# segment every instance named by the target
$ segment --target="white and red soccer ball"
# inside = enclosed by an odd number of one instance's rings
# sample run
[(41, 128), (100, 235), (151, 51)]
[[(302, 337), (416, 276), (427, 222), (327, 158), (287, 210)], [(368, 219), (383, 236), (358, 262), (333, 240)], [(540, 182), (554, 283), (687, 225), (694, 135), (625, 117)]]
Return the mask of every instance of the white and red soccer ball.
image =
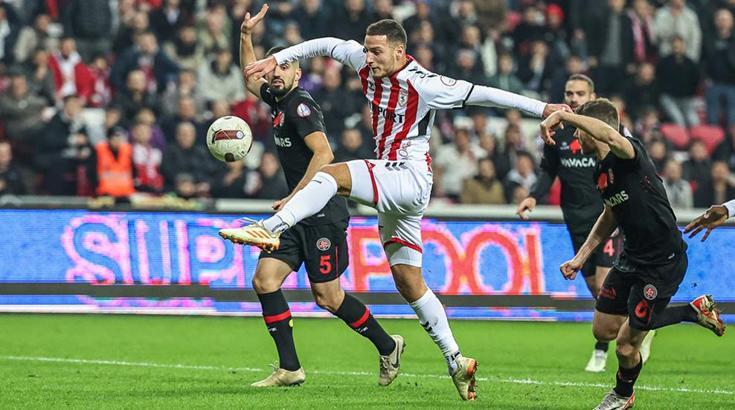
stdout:
[(226, 116), (217, 119), (210, 125), (206, 137), (206, 141), (209, 151), (216, 159), (226, 162), (232, 162), (242, 160), (248, 153), (252, 145), (252, 133), (248, 124), (240, 118), (235, 116)]

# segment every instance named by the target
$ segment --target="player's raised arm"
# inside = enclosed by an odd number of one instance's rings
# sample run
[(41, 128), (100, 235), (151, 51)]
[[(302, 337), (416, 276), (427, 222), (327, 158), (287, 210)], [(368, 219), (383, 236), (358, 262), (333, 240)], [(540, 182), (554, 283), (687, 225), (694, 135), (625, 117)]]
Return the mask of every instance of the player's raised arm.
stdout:
[(560, 270), (565, 279), (573, 280), (578, 272), (589, 258), (598, 246), (614, 232), (618, 225), (614, 215), (612, 209), (605, 205), (603, 212), (598, 218), (592, 230), (586, 240), (572, 260), (568, 261), (561, 265)]
[[(241, 69), (256, 61), (256, 57), (254, 51), (251, 34), (254, 28), (265, 16), (269, 8), (268, 4), (264, 4), (259, 12), (255, 16), (251, 17), (249, 12), (247, 12), (241, 25), (240, 48), (240, 63)], [(244, 76), (248, 91), (261, 99), (260, 89), (266, 80), (261, 77), (256, 78), (251, 76)]]
[[(554, 144), (553, 136), (555, 127), (563, 127), (563, 123), (567, 123), (575, 127), (586, 136), (607, 145), (615, 156), (625, 159), (631, 159), (635, 157), (635, 150), (630, 140), (619, 133), (617, 128), (618, 122), (618, 113), (614, 106), (607, 100), (599, 99), (587, 103), (578, 108), (578, 113), (559, 111), (553, 113), (540, 124), (542, 138), (548, 144)], [(597, 118), (606, 118), (604, 121)]]
[(328, 56), (345, 64), (356, 70), (363, 65), (365, 58), (364, 47), (360, 44), (353, 40), (347, 41), (332, 37), (325, 37), (306, 41), (296, 45), (287, 48), (261, 60), (248, 64), (245, 69), (245, 76), (250, 77), (259, 78), (274, 69), (276, 65), (306, 58), (310, 58), (320, 56)]

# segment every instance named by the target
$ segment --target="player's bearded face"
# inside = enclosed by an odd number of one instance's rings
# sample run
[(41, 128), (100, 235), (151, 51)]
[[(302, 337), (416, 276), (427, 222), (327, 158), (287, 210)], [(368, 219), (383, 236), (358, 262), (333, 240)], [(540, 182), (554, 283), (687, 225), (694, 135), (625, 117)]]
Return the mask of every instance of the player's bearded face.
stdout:
[(580, 106), (589, 101), (595, 99), (595, 95), (591, 90), (589, 85), (584, 81), (575, 80), (573, 81), (567, 81), (565, 88), (565, 103), (573, 109), (575, 109)]
[(269, 84), (269, 89), (277, 98), (286, 94), (294, 88), (300, 78), (300, 70), (296, 64), (290, 63), (285, 63), (276, 67), (275, 70), (267, 75), (267, 79)]

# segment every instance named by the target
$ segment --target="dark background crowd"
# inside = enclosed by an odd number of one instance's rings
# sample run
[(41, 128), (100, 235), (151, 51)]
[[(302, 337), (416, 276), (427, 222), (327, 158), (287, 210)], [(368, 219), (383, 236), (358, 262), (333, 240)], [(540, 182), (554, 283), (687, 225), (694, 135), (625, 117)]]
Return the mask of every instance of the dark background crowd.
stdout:
[[(127, 197), (173, 195), (183, 198), (243, 198), (276, 199), (288, 194), (271, 138), (269, 108), (246, 92), (238, 62), (239, 26), (246, 11), (258, 11), (260, 0), (0, 0), (0, 196), (29, 194)], [(554, 102), (562, 102), (565, 81), (571, 74), (584, 73), (595, 79), (597, 94), (612, 99), (620, 108), (624, 124), (646, 144), (676, 208), (703, 207), (735, 197), (735, 35), (733, 19), (735, 0), (553, 0), (271, 0), (267, 20), (253, 35), (259, 57), (271, 46), (289, 45), (324, 35), (362, 41), (366, 26), (380, 18), (400, 19), (409, 35), (408, 52), (430, 71)], [(438, 113), (432, 139), (435, 178), (434, 197), (464, 203), (487, 204), (514, 203), (525, 197), (537, 179), (541, 148), (537, 137), (537, 122), (514, 111), (470, 108)], [(337, 161), (374, 157), (370, 118), (357, 76), (332, 60), (318, 58), (304, 63), (301, 84), (321, 106)], [(244, 118), (253, 130), (255, 146), (245, 161), (226, 164), (215, 161), (206, 151), (204, 136), (212, 120), (230, 113)], [(558, 186), (548, 197), (549, 203), (558, 203)]]

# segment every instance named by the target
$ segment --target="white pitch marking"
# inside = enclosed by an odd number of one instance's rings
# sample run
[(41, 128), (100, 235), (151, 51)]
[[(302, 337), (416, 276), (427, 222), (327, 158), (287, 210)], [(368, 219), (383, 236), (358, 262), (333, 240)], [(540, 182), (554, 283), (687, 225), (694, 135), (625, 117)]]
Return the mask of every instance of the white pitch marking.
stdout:
[[(136, 367), (161, 368), (195, 370), (227, 371), (263, 372), (268, 369), (243, 367), (230, 367), (202, 365), (171, 364), (147, 362), (134, 362), (114, 360), (86, 359), (63, 358), (36, 356), (0, 356), (0, 360), (27, 361), (104, 365)], [(526, 378), (522, 379), (510, 377), (506, 378), (496, 377), (478, 377), (478, 381), (489, 381), (503, 383), (537, 385), (545, 385), (588, 388), (608, 388), (610, 384), (558, 381), (543, 381)], [(670, 392), (727, 395), (735, 395), (735, 391), (731, 391), (718, 388), (714, 389), (674, 388), (640, 385), (635, 388), (639, 390)], [(316, 370), (308, 373), (337, 376), (375, 376), (375, 373), (368, 372), (321, 371)], [(414, 378), (437, 379), (450, 379), (447, 375), (403, 373), (399, 376)]]

